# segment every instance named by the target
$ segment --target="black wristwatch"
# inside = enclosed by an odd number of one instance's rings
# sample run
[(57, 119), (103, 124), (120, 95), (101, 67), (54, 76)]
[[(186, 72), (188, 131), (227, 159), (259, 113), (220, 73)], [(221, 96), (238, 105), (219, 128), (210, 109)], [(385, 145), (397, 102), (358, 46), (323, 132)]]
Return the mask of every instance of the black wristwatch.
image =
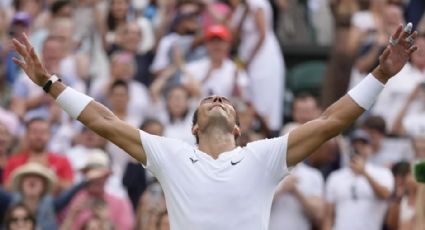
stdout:
[(46, 93), (49, 93), (50, 89), (55, 82), (60, 81), (60, 82), (62, 81), (58, 76), (54, 74), (54, 75), (51, 76), (48, 81), (44, 84), (43, 89)]

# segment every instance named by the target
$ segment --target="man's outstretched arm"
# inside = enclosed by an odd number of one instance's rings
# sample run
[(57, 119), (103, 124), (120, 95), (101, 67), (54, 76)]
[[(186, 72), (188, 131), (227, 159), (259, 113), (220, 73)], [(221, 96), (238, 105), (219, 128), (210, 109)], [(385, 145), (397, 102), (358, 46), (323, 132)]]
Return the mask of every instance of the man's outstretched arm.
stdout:
[[(63, 99), (70, 102), (71, 107), (82, 103), (83, 100), (77, 99), (78, 95), (85, 100), (87, 104), (82, 108), (80, 110), (75, 117), (87, 127), (95, 132), (99, 135), (114, 143), (140, 162), (146, 165), (146, 155), (140, 140), (139, 131), (135, 128), (122, 121), (103, 105), (93, 100), (89, 101), (88, 97), (71, 89), (67, 89), (68, 92), (73, 92)], [(22, 68), (30, 79), (42, 88), (50, 78), (51, 74), (47, 72), (26, 36), (25, 35), (22, 43), (14, 39), (14, 45), (17, 52), (22, 56), (23, 60), (14, 59), (14, 62)], [(63, 97), (67, 87), (62, 83), (57, 80), (51, 87), (48, 93), (56, 99), (61, 96)], [(74, 108), (70, 109), (79, 110)]]
[(287, 162), (288, 166), (293, 166), (306, 158), (323, 143), (339, 134), (355, 121), (375, 100), (380, 91), (389, 79), (400, 71), (409, 59), (410, 55), (418, 48), (412, 44), (417, 35), (416, 31), (412, 34), (401, 26), (392, 36), (392, 38), (397, 38), (397, 43), (388, 46), (380, 57), (380, 64), (374, 70), (371, 75), (367, 77), (347, 95), (346, 95), (333, 104), (317, 119), (302, 125), (290, 133), (288, 139)]

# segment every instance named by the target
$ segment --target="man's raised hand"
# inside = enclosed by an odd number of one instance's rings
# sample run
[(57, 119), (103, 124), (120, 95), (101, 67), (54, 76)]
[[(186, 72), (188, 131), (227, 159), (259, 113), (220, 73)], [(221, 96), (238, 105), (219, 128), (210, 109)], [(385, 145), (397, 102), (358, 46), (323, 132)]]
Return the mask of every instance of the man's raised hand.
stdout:
[(30, 79), (37, 85), (42, 86), (47, 82), (50, 77), (50, 75), (42, 63), (40, 59), (36, 53), (28, 38), (25, 33), (23, 36), (23, 41), (21, 42), (16, 39), (13, 39), (13, 43), (15, 50), (19, 53), (23, 60), (17, 59), (18, 58), (13, 58), (14, 63), (21, 67)]
[(389, 40), (389, 43), (383, 53), (379, 59), (379, 66), (373, 71), (373, 75), (377, 78), (384, 83), (399, 72), (407, 62), (409, 59), (411, 54), (417, 50), (417, 46), (414, 43), (417, 36), (417, 31), (411, 33), (411, 28), (412, 24), (410, 22), (405, 28), (401, 24)]

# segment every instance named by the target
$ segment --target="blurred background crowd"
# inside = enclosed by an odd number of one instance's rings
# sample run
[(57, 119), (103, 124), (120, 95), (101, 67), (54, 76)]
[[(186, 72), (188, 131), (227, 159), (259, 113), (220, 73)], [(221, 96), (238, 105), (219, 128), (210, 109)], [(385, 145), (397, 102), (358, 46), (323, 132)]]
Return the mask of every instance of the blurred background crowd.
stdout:
[(11, 38), (22, 39), (23, 33), (27, 34), (49, 72), (57, 74), (68, 85), (88, 94), (104, 104), (123, 120), (149, 133), (178, 139), (195, 144), (191, 131), (193, 112), (202, 97), (215, 94), (230, 97), (239, 114), (242, 133), (237, 145), (243, 146), (252, 141), (282, 135), (302, 124), (320, 116), (322, 110), (342, 96), (378, 64), (378, 57), (387, 44), (389, 35), (402, 23), (411, 22), (419, 33), (417, 44), (419, 49), (400, 73), (391, 80), (373, 107), (344, 133), (326, 143), (282, 181), (277, 188), (271, 212), (270, 229), (301, 230), (318, 229), (425, 230), (425, 186), (415, 183), (410, 164), (425, 157), (425, 4), (424, 0), (0, 0), (0, 220), (4, 229), (118, 229), (169, 230), (167, 210), (161, 187), (152, 175), (119, 148), (71, 119), (38, 86), (34, 85), (12, 61), (16, 55), (11, 42)]

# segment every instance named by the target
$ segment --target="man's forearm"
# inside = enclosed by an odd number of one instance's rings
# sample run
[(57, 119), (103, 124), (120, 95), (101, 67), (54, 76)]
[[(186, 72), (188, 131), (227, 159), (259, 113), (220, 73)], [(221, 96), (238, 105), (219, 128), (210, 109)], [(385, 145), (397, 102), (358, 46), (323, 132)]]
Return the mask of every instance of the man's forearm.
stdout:
[(322, 223), (323, 219), (324, 211), (324, 204), (321, 199), (322, 198), (316, 197), (307, 197), (302, 194), (297, 188), (294, 194), (298, 199), (302, 205), (303, 207), (303, 211), (312, 222), (315, 226), (320, 227)]
[(367, 180), (371, 186), (376, 196), (381, 199), (385, 199), (389, 198), (391, 194), (389, 190), (386, 187), (382, 186), (366, 172), (365, 173), (364, 175)]

